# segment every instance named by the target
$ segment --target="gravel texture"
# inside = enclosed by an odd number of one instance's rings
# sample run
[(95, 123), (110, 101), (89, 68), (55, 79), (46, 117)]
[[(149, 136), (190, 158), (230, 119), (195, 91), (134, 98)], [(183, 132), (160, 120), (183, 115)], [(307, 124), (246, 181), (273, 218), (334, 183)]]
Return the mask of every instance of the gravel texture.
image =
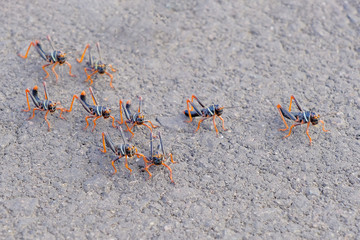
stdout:
[[(1, 74), (0, 105), (1, 158), (0, 173), (0, 239), (296, 239), (359, 239), (360, 205), (360, 96), (359, 92), (360, 18), (360, 5), (358, 0), (341, 1), (337, 0), (313, 1), (308, 0), (202, 1), (96, 1), (6, 1), (2, 3), (0, 38), (0, 70)], [(121, 143), (120, 135), (112, 128), (109, 120), (100, 119), (94, 132), (84, 130), (86, 113), (77, 101), (72, 112), (64, 114), (66, 121), (58, 118), (58, 112), (48, 117), (53, 130), (48, 133), (43, 111), (29, 121), (25, 120), (32, 114), (20, 111), (26, 108), (25, 89), (38, 85), (42, 96), (43, 62), (33, 48), (27, 60), (17, 57), (18, 52), (24, 53), (30, 41), (39, 39), (47, 50), (51, 48), (45, 40), (48, 34), (52, 36), (56, 47), (66, 52), (76, 78), (69, 77), (66, 66), (55, 68), (60, 76), (58, 83), (51, 72), (47, 84), (50, 98), (68, 108), (73, 95), (88, 90), (89, 83), (85, 82), (84, 65), (76, 62), (86, 44), (101, 43), (104, 61), (111, 64), (118, 70), (114, 75), (114, 89), (110, 89), (108, 77), (98, 77), (92, 86), (99, 102), (112, 108), (113, 117), (119, 119), (119, 99), (137, 101), (137, 95), (144, 98), (144, 110), (151, 121), (160, 127), (166, 148), (178, 163), (171, 165), (175, 185), (171, 184), (166, 167), (151, 167), (153, 178), (149, 181), (142, 160), (130, 159), (131, 176), (121, 161), (117, 163), (118, 173), (114, 176), (111, 164), (114, 154), (101, 152), (101, 132), (108, 131), (115, 143)], [(320, 127), (311, 127), (312, 147), (305, 133), (306, 126), (296, 127), (290, 137), (282, 139), (286, 134), (277, 130), (284, 127), (276, 108), (277, 103), (288, 108), (290, 95), (295, 95), (303, 107), (320, 114), (330, 132), (324, 133)], [(193, 93), (208, 105), (214, 103), (238, 108), (224, 109), (226, 132), (221, 129), (221, 120), (216, 120), (222, 137), (216, 138), (211, 120), (205, 121), (195, 135), (197, 121), (188, 124), (182, 112)], [(133, 142), (141, 153), (149, 155), (149, 130), (143, 127), (137, 129)]]

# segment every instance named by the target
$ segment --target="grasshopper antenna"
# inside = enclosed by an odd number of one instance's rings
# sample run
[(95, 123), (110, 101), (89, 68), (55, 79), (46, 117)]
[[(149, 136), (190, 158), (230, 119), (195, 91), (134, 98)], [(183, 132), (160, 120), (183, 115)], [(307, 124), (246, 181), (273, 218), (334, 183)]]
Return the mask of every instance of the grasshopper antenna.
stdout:
[(98, 41), (96, 44), (98, 50), (99, 58), (102, 62), (102, 59), (100, 47), (100, 43)]
[(227, 109), (237, 108), (244, 107), (242, 106), (226, 106), (222, 108)]
[(55, 51), (55, 49), (51, 38), (49, 34), (47, 37), (47, 38), (50, 43), (51, 46), (54, 51)]

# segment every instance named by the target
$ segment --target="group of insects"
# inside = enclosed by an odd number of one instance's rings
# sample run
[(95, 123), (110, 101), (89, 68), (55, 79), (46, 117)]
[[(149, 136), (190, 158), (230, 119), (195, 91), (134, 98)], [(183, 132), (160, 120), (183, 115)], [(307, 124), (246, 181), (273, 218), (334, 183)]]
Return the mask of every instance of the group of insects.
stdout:
[[(60, 103), (49, 100), (48, 94), (45, 81), (43, 82), (44, 92), (44, 99), (40, 99), (38, 91), (38, 86), (34, 86), (32, 90), (26, 88), (27, 107), (26, 112), (31, 111), (29, 96), (35, 106), (32, 111), (32, 115), (29, 119), (35, 118), (35, 111), (45, 111), (45, 120), (50, 132), (50, 123), (47, 118), (49, 111), (52, 115), (56, 110), (60, 110), (60, 119), (65, 119), (61, 114), (72, 112), (74, 101), (77, 99), (88, 114), (85, 118), (86, 123), (85, 130), (89, 125), (88, 119), (92, 119), (93, 123), (92, 131), (94, 131), (96, 126), (96, 122), (99, 118), (112, 119), (112, 127), (118, 129), (124, 143), (115, 146), (108, 132), (102, 132), (102, 141), (103, 147), (102, 152), (106, 153), (109, 148), (117, 157), (111, 162), (114, 169), (114, 175), (117, 171), (115, 164), (121, 158), (125, 157), (125, 167), (132, 172), (128, 165), (128, 159), (135, 157), (143, 159), (145, 167), (144, 169), (149, 175), (149, 180), (152, 175), (148, 169), (154, 165), (163, 165), (169, 170), (171, 183), (174, 183), (172, 176), (172, 170), (165, 162), (168, 158), (173, 164), (175, 162), (171, 153), (166, 154), (160, 131), (157, 135), (153, 135), (153, 129), (159, 127), (154, 125), (151, 121), (145, 119), (142, 109), (142, 98), (139, 96), (139, 104), (136, 112), (131, 112), (131, 102), (128, 101), (124, 104), (122, 100), (119, 101), (120, 115), (120, 121), (116, 120), (111, 114), (111, 109), (98, 104), (93, 89), (89, 87), (92, 103), (87, 100), (86, 92), (82, 91), (79, 96), (75, 94), (72, 99), (69, 109), (62, 107)], [(295, 122), (291, 126), (289, 132), (284, 138), (289, 137), (294, 127), (300, 125), (307, 124), (306, 132), (311, 144), (312, 140), (309, 134), (309, 124), (316, 125), (320, 122), (322, 125), (322, 129), (325, 133), (324, 121), (320, 120), (320, 116), (311, 111), (303, 110), (294, 96), (291, 96), (289, 110), (282, 108), (280, 104), (276, 106), (286, 127), (287, 128), (278, 130), (285, 131), (289, 129), (285, 119), (286, 118)], [(220, 134), (215, 121), (217, 116), (222, 122), (222, 129), (226, 131), (224, 120), (221, 116), (225, 108), (233, 108), (231, 107), (222, 107), (216, 104), (213, 104), (207, 107), (193, 94), (190, 99), (187, 99), (187, 107), (183, 114), (190, 119), (186, 122), (192, 122), (193, 118), (201, 117), (196, 128), (195, 133), (199, 130), (202, 122), (208, 119), (212, 119), (215, 131), (217, 136)], [(57, 82), (58, 80), (58, 75), (55, 71), (55, 66), (65, 64), (69, 66), (69, 76), (76, 77), (71, 72), (71, 64), (66, 61), (66, 53), (56, 50), (50, 36), (46, 36), (52, 48), (52, 52), (45, 52), (38, 40), (30, 43), (25, 55), (17, 54), (23, 58), (27, 58), (32, 45), (36, 49), (39, 55), (48, 63), (42, 66), (46, 74), (45, 79), (49, 78), (49, 74), (45, 68), (51, 66)], [(107, 66), (113, 72), (117, 71), (112, 66), (103, 63), (99, 43), (96, 44), (98, 52), (99, 60), (95, 59), (91, 54), (91, 46), (87, 44), (80, 58), (76, 59), (80, 64), (88, 50), (89, 60), (84, 70), (86, 77), (86, 81), (90, 81), (90, 85), (94, 84), (92, 78), (95, 74), (106, 75), (110, 77), (110, 87), (113, 87), (113, 75), (107, 71)], [(137, 126), (146, 126), (150, 131), (150, 154), (148, 158), (138, 152), (137, 148), (126, 140), (121, 125), (124, 124), (127, 132), (131, 133), (130, 141), (134, 136), (133, 128)], [(291, 108), (293, 100), (299, 111), (292, 113)], [(153, 141), (158, 138), (159, 144), (156, 150), (153, 149)], [(194, 101), (195, 100), (201, 108), (197, 107)], [(119, 127), (114, 123), (119, 123)], [(123, 118), (123, 113), (126, 119)]]

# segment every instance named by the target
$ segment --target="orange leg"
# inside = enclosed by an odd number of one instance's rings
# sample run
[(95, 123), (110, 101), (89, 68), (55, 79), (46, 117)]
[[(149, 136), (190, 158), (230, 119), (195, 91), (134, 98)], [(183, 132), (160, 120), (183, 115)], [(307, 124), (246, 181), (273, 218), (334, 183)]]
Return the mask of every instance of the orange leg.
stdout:
[(283, 121), (286, 127), (285, 129), (279, 129), (279, 131), (285, 131), (289, 128), (286, 122), (280, 109), (281, 107), (280, 103), (279, 105), (278, 103), (277, 107)]
[(34, 107), (32, 116), (27, 119), (30, 120), (34, 118), (35, 114), (35, 112), (36, 110), (43, 111), (43, 110), (39, 108), (35, 108)]
[(87, 44), (84, 50), (80, 60), (78, 59), (76, 59), (78, 63), (81, 63), (82, 62), (84, 57), (87, 50), (90, 45), (88, 44)]
[(28, 109), (25, 109), (21, 111), (28, 112), (31, 110), (31, 109), (29, 101), (28, 94), (30, 93), (30, 89), (27, 89), (25, 90), (26, 94), (27, 101)]
[(107, 65), (109, 66), (112, 72), (116, 72), (116, 69), (113, 68), (111, 64)]
[(91, 87), (89, 87), (89, 90), (91, 94), (92, 100), (94, 105), (97, 105), (97, 102), (94, 95), (93, 91)]
[(198, 100), (196, 96), (194, 95), (191, 96), (191, 101), (192, 103), (194, 99), (197, 99)]
[(102, 150), (100, 149), (101, 152), (106, 153), (107, 151), (106, 150), (105, 135), (103, 131), (102, 135), (103, 149), (105, 150)]
[(118, 157), (118, 158), (112, 161), (112, 165), (114, 169), (114, 171), (113, 175), (117, 173), (117, 170), (115, 166), (115, 162), (121, 158), (123, 157), (121, 156)]
[(49, 77), (49, 73), (46, 71), (45, 67), (49, 66), (55, 63), (49, 63), (51, 64), (46, 64), (42, 66), (43, 71), (45, 71), (46, 75), (44, 78), (45, 79)]
[[(47, 101), (48, 99), (48, 97), (46, 87), (46, 83), (47, 82), (43, 81), (44, 91), (44, 96)], [(36, 90), (37, 92), (38, 88), (36, 85)]]
[(151, 124), (152, 128), (156, 128), (160, 126), (153, 125), (151, 121), (147, 120), (146, 122), (149, 122)]
[(56, 83), (58, 80), (58, 75), (55, 71), (55, 69), (56, 65), (60, 64), (57, 62), (53, 65), (52, 70), (56, 78)]
[(47, 116), (49, 112), (49, 110), (47, 110), (47, 111), (44, 118), (45, 118), (46, 123), (47, 121), (48, 126), (48, 131), (50, 131), (50, 124), (48, 120), (47, 120)]
[(143, 125), (150, 129), (151, 133), (152, 132), (152, 128), (146, 124), (145, 123), (141, 124)]
[(136, 124), (135, 122), (131, 127), (130, 129), (127, 124), (127, 123), (131, 123), (126, 121), (125, 120), (125, 124), (127, 127), (127, 131), (131, 131), (132, 129)]
[(138, 125), (137, 123), (133, 123), (133, 125), (131, 127), (130, 129), (129, 127), (129, 131), (131, 131), (135, 126), (139, 126)]
[[(24, 59), (26, 59), (28, 55), (29, 51), (32, 45), (34, 48), (36, 44), (33, 42), (31, 42), (27, 50), (25, 55), (23, 56), (19, 53), (18, 56), (22, 57)], [(36, 42), (37, 44), (37, 41)]]
[(224, 127), (224, 120), (221, 116), (217, 116), (221, 119), (222, 123), (222, 127), (224, 131), (225, 131), (229, 130)]
[(90, 116), (85, 117), (85, 120), (87, 124), (85, 128), (83, 129), (86, 130), (89, 125), (88, 120), (86, 119), (90, 118), (94, 118), (97, 117), (92, 115)]
[(115, 123), (114, 125), (115, 120), (116, 119), (112, 116), (109, 117), (112, 118), (112, 125), (115, 129), (116, 127)]
[(218, 132), (219, 133), (217, 128), (216, 125), (215, 121), (216, 117), (216, 115), (213, 115), (213, 123), (216, 133), (217, 137), (218, 136)]
[(133, 135), (130, 137), (130, 141), (134, 136), (134, 134), (131, 130), (135, 125), (135, 123), (133, 124), (131, 128), (129, 128), (126, 122), (127, 121), (124, 122), (127, 128), (127, 130)]
[(194, 131), (197, 132), (198, 131), (202, 122), (206, 119), (208, 118), (203, 118), (198, 122), (198, 126), (196, 130)]
[(322, 124), (322, 129), (324, 132), (328, 132), (330, 130), (325, 130), (325, 124), (323, 120), (320, 120), (320, 121)]
[(312, 140), (309, 134), (309, 132), (310, 120), (307, 124), (306, 133), (310, 141), (310, 146), (312, 144)]
[(78, 99), (78, 96), (76, 95), (74, 95), (70, 106), (69, 110), (64, 109), (66, 110), (64, 111), (71, 112), (72, 110), (73, 104), (75, 99)]
[(291, 96), (290, 101), (289, 108), (289, 112), (291, 112), (292, 102), (294, 100), (294, 96)]
[(122, 109), (122, 100), (119, 101), (120, 109), (120, 113), (121, 123), (120, 121), (116, 121), (120, 124), (124, 123), (123, 122)]
[(87, 77), (86, 81), (90, 80), (90, 85), (94, 84), (93, 83), (93, 81), (91, 77), (95, 74), (99, 72), (98, 71), (94, 71), (94, 72), (87, 76)]
[(132, 169), (129, 168), (128, 163), (128, 159), (126, 155), (125, 157), (125, 167), (130, 171), (130, 175), (132, 173)]
[(139, 158), (143, 158), (143, 160), (146, 167), (148, 162), (149, 164), (149, 162), (143, 154), (138, 154), (137, 152), (136, 156)]
[(172, 171), (170, 167), (164, 163), (161, 164), (166, 167), (167, 167), (170, 173), (170, 176), (171, 182), (175, 184), (175, 182), (173, 180), (172, 175)]
[(152, 175), (149, 171), (148, 169), (155, 164), (153, 164), (153, 163), (149, 165), (144, 168), (144, 169), (149, 175), (148, 181), (149, 180), (150, 180), (152, 176)]
[(187, 107), (188, 113), (190, 120), (189, 121), (185, 121), (189, 123), (193, 121), (192, 120), (191, 111), (193, 110), (193, 106), (190, 104), (190, 100), (188, 98), (187, 103)]
[(113, 77), (110, 73), (106, 72), (104, 73), (109, 76), (111, 80), (110, 79), (110, 84), (111, 88), (114, 88), (113, 83), (112, 85)]
[(65, 64), (67, 64), (69, 67), (69, 75), (72, 77), (76, 77), (76, 75), (72, 74), (71, 71), (72, 67), (71, 64), (66, 61)]
[(168, 154), (170, 158), (172, 163), (178, 163), (173, 160), (173, 155), (170, 153)]
[(92, 131), (92, 133), (95, 129), (96, 125), (96, 121), (103, 116), (98, 116), (94, 118), (96, 119), (93, 120), (94, 125)]
[(300, 111), (302, 111), (302, 110), (298, 103), (293, 95), (292, 95), (290, 99), (289, 112), (291, 112), (292, 102), (294, 101)]
[(67, 119), (63, 117), (62, 114), (65, 110), (65, 112), (68, 111), (64, 108), (56, 108), (59, 109), (61, 111), (59, 117), (62, 119), (66, 120)]
[(292, 128), (299, 125), (304, 124), (302, 122), (300, 123), (296, 123), (291, 126), (289, 131), (288, 135), (287, 135), (282, 138), (286, 138), (290, 136), (292, 131)]
[(201, 106), (202, 107), (204, 108), (205, 107), (194, 94), (193, 96), (192, 94), (191, 98), (191, 102), (195, 102), (194, 101), (195, 98)]
[[(89, 79), (88, 76), (89, 78), (89, 74), (87, 73), (87, 69), (85, 66), (84, 71), (87, 77), (85, 81), (87, 82)], [(90, 85), (93, 83), (91, 79), (90, 80), (91, 80), (91, 84)]]

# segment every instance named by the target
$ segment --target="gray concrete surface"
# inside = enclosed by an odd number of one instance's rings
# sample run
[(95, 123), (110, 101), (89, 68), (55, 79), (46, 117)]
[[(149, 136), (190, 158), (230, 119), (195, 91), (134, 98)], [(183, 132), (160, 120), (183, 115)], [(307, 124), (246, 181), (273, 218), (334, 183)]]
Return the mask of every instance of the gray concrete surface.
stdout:
[[(359, 158), (360, 130), (359, 61), (360, 3), (355, 0), (297, 1), (293, 0), (273, 1), (105, 1), (18, 1), (2, 1), (0, 39), (0, 70), (1, 74), (0, 103), (1, 160), (0, 171), (0, 239), (286, 239), (359, 239), (360, 177)], [(171, 164), (176, 185), (170, 184), (166, 168), (152, 168), (153, 177), (149, 182), (141, 160), (129, 161), (134, 174), (129, 174), (121, 162), (117, 164), (119, 171), (113, 176), (111, 162), (114, 155), (100, 153), (102, 131), (110, 131), (115, 142), (120, 142), (120, 136), (113, 132), (109, 121), (99, 120), (95, 132), (83, 131), (85, 112), (77, 102), (72, 113), (66, 114), (67, 121), (58, 118), (58, 112), (49, 117), (53, 129), (49, 133), (42, 112), (28, 122), (29, 113), (21, 112), (26, 106), (25, 89), (41, 84), (44, 73), (41, 68), (44, 63), (32, 48), (28, 60), (17, 57), (17, 52), (25, 50), (31, 40), (40, 39), (47, 50), (46, 36), (50, 34), (58, 48), (70, 53), (69, 59), (77, 78), (69, 78), (66, 67), (56, 69), (61, 74), (57, 85), (53, 74), (47, 81), (50, 97), (68, 107), (72, 96), (88, 89), (83, 70), (84, 64), (75, 63), (86, 43), (94, 44), (101, 41), (104, 60), (119, 70), (114, 76), (115, 89), (110, 89), (108, 78), (96, 79), (93, 88), (102, 104), (111, 106), (115, 117), (119, 118), (119, 98), (136, 100), (136, 95), (145, 98), (144, 108), (152, 121), (159, 120), (167, 150), (172, 152), (178, 164)], [(304, 127), (298, 127), (288, 139), (281, 139), (286, 134), (277, 130), (284, 127), (275, 106), (280, 103), (286, 108), (293, 93), (303, 106), (320, 114), (331, 132), (325, 133), (318, 127), (310, 127), (313, 145), (309, 146)], [(223, 114), (228, 132), (220, 130), (222, 137), (216, 138), (211, 121), (204, 122), (199, 132), (194, 134), (196, 123), (185, 124), (182, 112), (186, 106), (186, 100), (194, 93), (206, 104), (218, 103), (224, 106), (241, 106), (237, 109), (226, 109)], [(138, 128), (134, 142), (141, 153), (149, 153), (148, 129)]]

